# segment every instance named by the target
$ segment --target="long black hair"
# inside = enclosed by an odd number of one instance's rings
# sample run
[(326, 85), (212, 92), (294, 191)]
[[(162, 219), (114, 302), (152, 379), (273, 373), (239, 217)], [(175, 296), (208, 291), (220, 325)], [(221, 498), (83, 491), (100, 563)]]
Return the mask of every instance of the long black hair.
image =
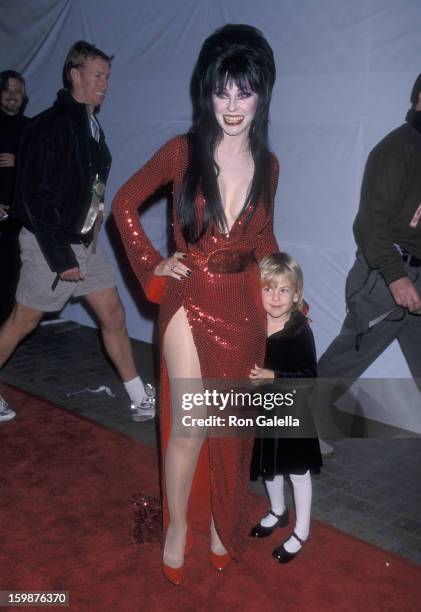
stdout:
[[(215, 149), (224, 134), (216, 119), (213, 104), (213, 94), (223, 90), (229, 82), (235, 83), (240, 90), (251, 90), (258, 95), (257, 109), (249, 130), (249, 142), (255, 168), (252, 184), (243, 209), (250, 204), (251, 209), (248, 221), (252, 216), (261, 197), (267, 211), (270, 207), (271, 195), (271, 158), (268, 146), (268, 124), (269, 106), (276, 73), (272, 49), (260, 31), (250, 25), (228, 24), (217, 30), (204, 41), (191, 79), (191, 94), (193, 106), (193, 124), (188, 134), (189, 152), (189, 163), (177, 201), (177, 213), (185, 241), (196, 242), (209, 227), (227, 229), (227, 222), (220, 196), (217, 180), (219, 169), (214, 159)], [(199, 220), (196, 214), (195, 200), (200, 185), (206, 203), (204, 217)]]

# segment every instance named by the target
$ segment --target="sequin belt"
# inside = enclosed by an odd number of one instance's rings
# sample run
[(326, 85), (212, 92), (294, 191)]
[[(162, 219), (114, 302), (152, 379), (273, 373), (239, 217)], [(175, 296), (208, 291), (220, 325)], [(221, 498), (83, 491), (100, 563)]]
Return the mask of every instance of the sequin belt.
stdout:
[(206, 256), (202, 253), (195, 251), (190, 251), (187, 258), (192, 258), (195, 264), (204, 271), (220, 274), (227, 274), (244, 272), (249, 266), (256, 263), (253, 251), (247, 251), (231, 249), (218, 249)]

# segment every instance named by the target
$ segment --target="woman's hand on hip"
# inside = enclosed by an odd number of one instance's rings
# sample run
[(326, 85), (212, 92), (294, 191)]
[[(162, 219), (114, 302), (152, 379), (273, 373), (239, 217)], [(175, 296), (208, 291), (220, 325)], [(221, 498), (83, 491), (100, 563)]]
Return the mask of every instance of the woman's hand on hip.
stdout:
[(154, 273), (157, 276), (168, 276), (180, 280), (187, 278), (191, 275), (191, 271), (182, 261), (186, 258), (186, 254), (181, 252), (176, 252), (168, 258), (163, 259), (155, 268)]

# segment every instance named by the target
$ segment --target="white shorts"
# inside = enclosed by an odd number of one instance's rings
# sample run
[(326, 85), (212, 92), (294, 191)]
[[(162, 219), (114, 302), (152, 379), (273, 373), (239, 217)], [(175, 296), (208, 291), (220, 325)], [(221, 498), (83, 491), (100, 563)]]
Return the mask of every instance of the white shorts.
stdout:
[(116, 282), (113, 269), (97, 244), (97, 252), (92, 255), (92, 243), (88, 248), (82, 244), (75, 244), (71, 245), (77, 260), (81, 272), (85, 274), (85, 279), (75, 282), (59, 280), (53, 291), (52, 287), (57, 276), (56, 272), (52, 272), (43, 254), (33, 233), (23, 228), (19, 235), (19, 241), (21, 252), (21, 260), (22, 264), (16, 294), (16, 301), (21, 304), (30, 308), (44, 312), (60, 311), (71, 297), (79, 297), (116, 286)]

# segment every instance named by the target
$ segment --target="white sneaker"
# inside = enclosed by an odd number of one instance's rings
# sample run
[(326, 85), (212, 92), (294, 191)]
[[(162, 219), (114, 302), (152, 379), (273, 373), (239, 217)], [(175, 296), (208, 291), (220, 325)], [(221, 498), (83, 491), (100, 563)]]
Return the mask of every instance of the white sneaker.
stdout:
[(0, 396), (0, 421), (7, 421), (13, 419), (16, 415), (16, 414), (8, 405), (6, 401), (3, 397)]
[(132, 402), (131, 407), (132, 419), (137, 422), (141, 422), (155, 418), (155, 405), (156, 401), (155, 396), (155, 388), (148, 383), (145, 386), (146, 395), (139, 406), (133, 403)]
[(149, 398), (153, 398), (154, 402), (155, 401), (156, 395), (156, 391), (154, 386), (149, 383), (146, 383), (145, 387), (144, 385), (145, 391), (146, 393)]

